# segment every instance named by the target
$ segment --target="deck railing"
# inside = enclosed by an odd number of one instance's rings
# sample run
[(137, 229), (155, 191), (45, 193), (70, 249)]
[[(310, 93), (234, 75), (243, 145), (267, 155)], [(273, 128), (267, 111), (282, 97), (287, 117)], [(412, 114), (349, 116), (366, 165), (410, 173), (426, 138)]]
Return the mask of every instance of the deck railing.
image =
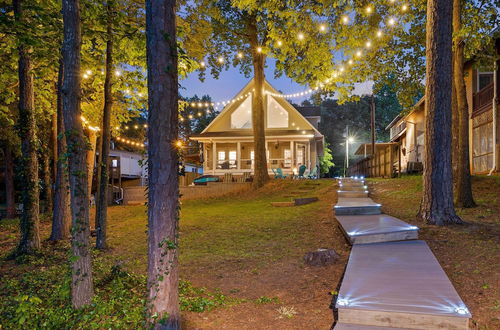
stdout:
[(494, 92), (494, 88), (493, 83), (490, 83), (490, 84), (486, 86), (476, 93), (473, 94), (473, 113), (479, 113), (483, 111), (488, 109), (492, 105), (492, 101)]
[(392, 142), (392, 139), (401, 133), (406, 127), (406, 121), (402, 121), (402, 122), (390, 128), (390, 138)]

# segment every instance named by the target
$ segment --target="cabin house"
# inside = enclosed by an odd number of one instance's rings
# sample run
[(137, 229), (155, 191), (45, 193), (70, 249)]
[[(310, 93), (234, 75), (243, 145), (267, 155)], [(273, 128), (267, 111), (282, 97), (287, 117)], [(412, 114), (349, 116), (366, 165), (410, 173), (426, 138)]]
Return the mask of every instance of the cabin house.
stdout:
[(424, 147), (425, 112), (425, 99), (423, 96), (407, 115), (399, 115), (388, 125), (386, 129), (390, 130), (390, 142), (398, 144), (397, 151), (399, 162), (398, 167), (401, 173), (410, 173), (422, 171), (423, 167)]
[[(500, 118), (499, 111), (500, 97), (499, 99), (500, 87), (498, 79), (500, 72), (500, 38), (495, 39), (496, 56), (492, 56), (490, 60), (479, 62), (474, 58), (464, 63), (466, 92), (469, 111), (469, 126), (470, 164), (471, 174), (489, 174), (498, 173), (500, 168), (500, 129), (498, 123)], [(390, 123), (386, 129), (390, 130), (390, 142), (396, 146), (397, 157), (392, 157), (391, 173), (409, 173), (423, 171), (425, 116), (425, 96), (405, 115), (399, 115)], [(380, 158), (383, 148), (376, 148), (376, 156), (367, 155), (365, 145), (364, 158), (353, 165), (350, 171), (352, 175), (386, 176), (387, 171), (379, 171), (372, 168), (375, 163), (382, 164)], [(363, 152), (361, 147), (357, 152), (360, 156)]]
[[(267, 160), (268, 170), (271, 175), (273, 169), (281, 168), (286, 175), (296, 172), (299, 166), (304, 165), (309, 169), (319, 166), (319, 157), (323, 155), (324, 136), (317, 130), (320, 118), (319, 109), (314, 110), (313, 107), (306, 107), (296, 108), (283, 98), (278, 96), (279, 92), (266, 81), (264, 88), (264, 113)], [(228, 104), (214, 120), (199, 134), (190, 136), (190, 139), (203, 143), (203, 162), (204, 174), (221, 175), (228, 173), (235, 175), (253, 174), (254, 164), (254, 149), (252, 123), (252, 92), (254, 88), (254, 81), (252, 79), (236, 96), (235, 101)]]

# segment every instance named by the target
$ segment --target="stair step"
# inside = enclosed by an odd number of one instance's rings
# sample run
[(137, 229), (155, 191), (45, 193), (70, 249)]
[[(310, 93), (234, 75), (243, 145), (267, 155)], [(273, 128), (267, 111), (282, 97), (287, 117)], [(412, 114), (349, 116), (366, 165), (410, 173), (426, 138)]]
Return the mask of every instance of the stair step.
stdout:
[(360, 244), (384, 242), (418, 239), (418, 228), (391, 216), (384, 214), (380, 214), (378, 215), (337, 215), (336, 217), (345, 235), (352, 244)]
[(469, 319), (471, 315), (428, 246), (424, 241), (419, 240), (365, 244), (358, 244), (353, 246), (343, 280), (336, 303), (339, 322), (343, 323), (365, 325), (408, 328), (413, 329), (468, 329)]
[(371, 326), (361, 325), (342, 323), (337, 323), (334, 328), (336, 330), (404, 330), (409, 328), (397, 328), (389, 327)]
[(340, 190), (337, 192), (339, 197), (355, 198), (362, 197), (368, 197), (368, 191), (364, 190), (360, 191), (355, 190), (353, 191), (348, 191)]
[(368, 190), (368, 187), (363, 185), (356, 186), (348, 185), (339, 185), (339, 190), (344, 191), (364, 191)]
[(349, 198), (339, 197), (337, 203), (334, 207), (335, 213), (337, 215), (360, 215), (381, 214), (381, 205), (374, 202), (369, 198)]

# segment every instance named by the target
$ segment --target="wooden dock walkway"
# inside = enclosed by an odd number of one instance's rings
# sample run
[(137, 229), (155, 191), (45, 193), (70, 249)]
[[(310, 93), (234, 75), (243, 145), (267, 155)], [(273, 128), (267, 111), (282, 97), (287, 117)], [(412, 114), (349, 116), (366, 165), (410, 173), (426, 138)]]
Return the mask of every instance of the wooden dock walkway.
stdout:
[[(335, 307), (338, 311), (338, 322), (335, 326), (335, 330), (432, 329), (468, 329), (470, 313), (429, 248), (424, 241), (418, 240), (418, 227), (410, 225), (398, 219), (380, 212), (381, 205), (366, 197), (340, 197), (334, 208), (339, 225), (349, 241), (353, 246), (338, 296), (335, 301)], [(367, 189), (363, 180), (340, 180), (341, 191), (347, 190), (361, 192)]]

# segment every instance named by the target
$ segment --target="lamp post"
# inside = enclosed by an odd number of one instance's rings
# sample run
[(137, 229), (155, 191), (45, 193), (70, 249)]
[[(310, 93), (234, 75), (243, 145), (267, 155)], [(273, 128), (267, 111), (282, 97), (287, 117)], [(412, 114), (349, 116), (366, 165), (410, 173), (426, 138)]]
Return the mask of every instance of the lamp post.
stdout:
[(346, 139), (345, 146), (346, 144), (346, 155), (345, 164), (346, 164), (344, 172), (344, 176), (346, 176), (348, 167), (349, 167), (349, 143), (353, 143), (354, 141), (353, 137), (351, 137), (347, 136)]

